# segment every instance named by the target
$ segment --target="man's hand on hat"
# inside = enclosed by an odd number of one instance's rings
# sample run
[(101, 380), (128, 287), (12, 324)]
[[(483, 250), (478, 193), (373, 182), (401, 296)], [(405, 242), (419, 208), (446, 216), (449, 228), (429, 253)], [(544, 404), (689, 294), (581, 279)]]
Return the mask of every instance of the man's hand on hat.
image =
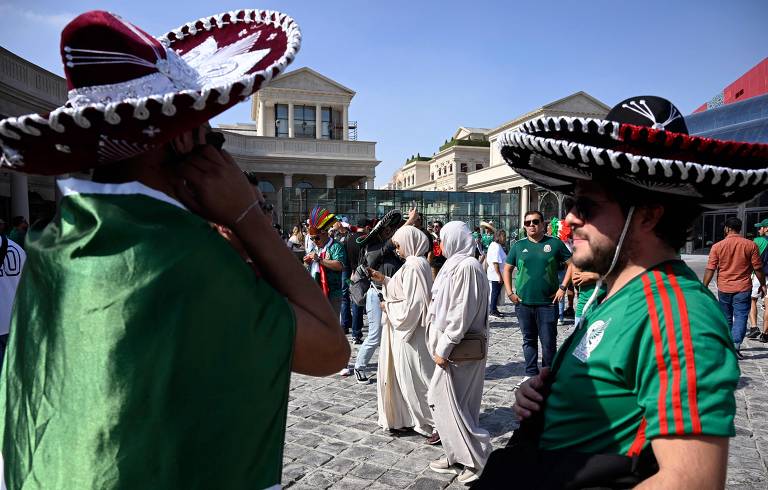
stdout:
[(258, 213), (265, 216), (259, 205), (264, 200), (248, 181), (230, 155), (206, 144), (197, 148), (188, 154), (179, 167), (180, 178), (176, 186), (176, 195), (190, 210), (207, 219), (234, 229), (245, 213)]

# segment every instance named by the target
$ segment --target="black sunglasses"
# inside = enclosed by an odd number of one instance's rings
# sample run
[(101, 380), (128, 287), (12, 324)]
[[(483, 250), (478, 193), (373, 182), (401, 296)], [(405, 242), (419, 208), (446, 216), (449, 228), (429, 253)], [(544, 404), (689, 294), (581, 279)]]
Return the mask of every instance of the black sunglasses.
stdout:
[(580, 196), (572, 199), (570, 211), (579, 218), (584, 221), (588, 221), (594, 216), (596, 211), (600, 204), (606, 204), (612, 202), (607, 200), (594, 200), (587, 197)]
[(528, 220), (524, 221), (524, 226), (531, 226), (533, 225), (538, 226), (541, 222), (541, 220), (537, 219), (531, 219), (533, 220)]

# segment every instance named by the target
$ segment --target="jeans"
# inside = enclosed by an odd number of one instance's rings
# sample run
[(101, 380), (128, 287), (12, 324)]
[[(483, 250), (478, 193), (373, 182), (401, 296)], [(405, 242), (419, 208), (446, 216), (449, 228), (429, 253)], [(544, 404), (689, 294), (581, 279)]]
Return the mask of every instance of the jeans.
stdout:
[(350, 301), (352, 321), (351, 329), (352, 337), (355, 339), (361, 339), (363, 334), (362, 335), (363, 323), (363, 318), (365, 311), (365, 306), (359, 306), (353, 302)]
[(746, 326), (751, 304), (751, 290), (735, 293), (726, 293), (718, 290), (718, 296), (719, 302), (732, 333), (733, 341), (736, 344), (740, 344), (744, 339), (746, 332)]
[(367, 365), (380, 343), (381, 337), (381, 321), (382, 313), (378, 291), (373, 286), (367, 291), (366, 304), (366, 309), (368, 321), (368, 334), (358, 353), (355, 364), (355, 369), (364, 369)]
[(489, 311), (489, 312), (494, 314), (498, 314), (498, 301), (502, 288), (502, 283), (498, 281), (489, 281), (490, 285)]
[(525, 360), (525, 374), (530, 377), (539, 374), (538, 363), (538, 345), (537, 338), (541, 340), (542, 348), (542, 367), (551, 367), (556, 351), (557, 333), (557, 320), (558, 310), (557, 305), (552, 304), (546, 305), (527, 305), (520, 303), (515, 308), (523, 339), (523, 352)]
[(340, 318), (339, 321), (345, 333), (349, 332), (352, 321), (351, 309), (350, 305), (349, 286), (348, 280), (350, 273), (346, 269), (342, 271), (341, 281), (342, 279), (342, 294)]

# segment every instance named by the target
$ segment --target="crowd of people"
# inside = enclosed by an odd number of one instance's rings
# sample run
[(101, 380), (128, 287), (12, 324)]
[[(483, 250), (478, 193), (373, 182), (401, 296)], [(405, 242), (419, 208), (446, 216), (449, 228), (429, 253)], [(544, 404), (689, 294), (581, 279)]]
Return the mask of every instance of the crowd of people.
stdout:
[[(61, 46), (71, 98), (69, 104), (49, 114), (0, 120), (1, 163), (16, 171), (45, 174), (90, 173), (90, 177), (59, 180), (62, 197), (56, 217), (40, 232), (24, 238), (25, 220), (14, 220), (13, 237), (1, 234), (0, 345), (7, 346), (0, 375), (0, 488), (279, 488), (291, 372), (313, 376), (354, 375), (358, 383), (371, 383), (370, 363), (378, 348), (376, 373), (378, 425), (394, 434), (413, 430), (445, 453), (428, 467), (480, 488), (630, 488), (723, 488), (730, 437), (734, 436), (735, 396), (743, 338), (768, 339), (768, 325), (758, 328), (759, 305), (764, 303), (768, 222), (760, 222), (756, 241), (740, 238), (741, 221), (727, 220), (725, 240), (713, 247), (703, 283), (678, 256), (692, 222), (703, 210), (747, 201), (763, 190), (768, 176), (768, 146), (691, 137), (677, 107), (657, 96), (632, 97), (616, 105), (604, 119), (539, 118), (501, 136), (501, 155), (524, 179), (574, 197), (565, 218), (547, 222), (538, 210), (523, 216), (525, 237), (509, 245), (507, 232), (485, 221), (473, 232), (463, 221), (427, 223), (417, 209), (390, 211), (374, 222), (351, 223), (318, 206), (284, 241), (273, 225), (273, 209), (224, 148), (223, 136), (206, 122), (256, 91), (294, 59), (302, 36), (291, 17), (246, 9), (205, 18), (157, 40), (115, 14), (99, 11), (83, 13), (64, 28)], [(479, 419), (488, 350), (489, 325), (504, 298), (512, 302), (522, 334), (526, 377), (512, 389), (519, 424), (506, 447), (494, 449)], [(574, 330), (558, 350), (557, 326), (573, 310)], [(719, 303), (707, 288), (716, 272)], [(361, 345), (352, 366), (350, 343)]]

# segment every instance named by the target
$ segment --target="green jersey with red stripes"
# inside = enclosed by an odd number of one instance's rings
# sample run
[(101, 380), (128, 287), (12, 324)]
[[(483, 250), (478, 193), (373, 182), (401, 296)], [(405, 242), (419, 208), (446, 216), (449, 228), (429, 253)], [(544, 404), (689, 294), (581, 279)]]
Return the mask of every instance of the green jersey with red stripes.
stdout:
[(556, 374), (544, 411), (545, 427), (539, 444), (542, 449), (568, 449), (582, 452), (636, 455), (655, 437), (685, 435), (734, 436), (735, 391), (740, 373), (730, 333), (717, 300), (681, 260), (663, 262), (635, 277), (616, 293), (588, 311), (582, 325), (558, 352), (554, 363)]

